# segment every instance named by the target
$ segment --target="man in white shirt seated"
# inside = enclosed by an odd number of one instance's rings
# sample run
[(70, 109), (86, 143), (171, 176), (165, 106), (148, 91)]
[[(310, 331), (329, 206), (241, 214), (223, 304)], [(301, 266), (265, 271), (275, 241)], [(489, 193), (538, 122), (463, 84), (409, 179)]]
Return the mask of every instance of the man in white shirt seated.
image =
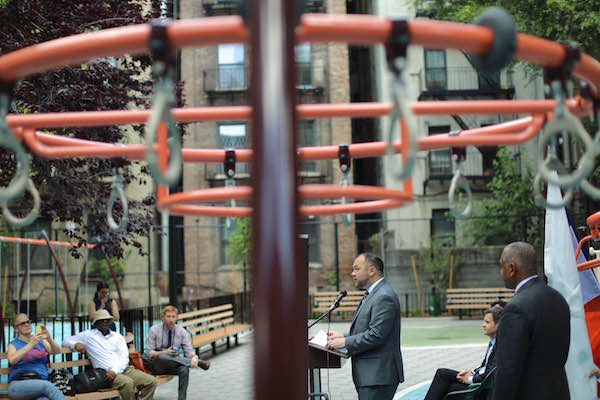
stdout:
[(484, 334), (490, 338), (489, 345), (482, 363), (480, 366), (472, 370), (467, 370), (459, 371), (443, 368), (437, 369), (434, 378), (426, 395), (424, 400), (441, 400), (450, 392), (466, 389), (469, 384), (482, 382), (489, 372), (495, 365), (495, 352), (496, 334), (502, 310), (501, 306), (497, 305), (485, 310), (483, 325)]
[(94, 313), (93, 324), (94, 328), (67, 338), (63, 341), (63, 347), (67, 347), (82, 353), (87, 353), (93, 367), (106, 370), (106, 379), (112, 388), (118, 390), (123, 400), (136, 400), (136, 390), (139, 390), (137, 400), (151, 400), (157, 385), (154, 377), (139, 370), (129, 365), (129, 354), (125, 339), (122, 335), (108, 329), (114, 318), (104, 309), (100, 309)]

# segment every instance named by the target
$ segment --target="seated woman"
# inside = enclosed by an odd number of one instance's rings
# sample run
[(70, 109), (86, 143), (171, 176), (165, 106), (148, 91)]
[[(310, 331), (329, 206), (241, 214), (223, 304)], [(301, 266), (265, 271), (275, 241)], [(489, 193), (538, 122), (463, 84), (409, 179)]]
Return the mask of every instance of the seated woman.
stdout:
[(10, 399), (19, 400), (41, 399), (58, 400), (64, 400), (65, 398), (60, 390), (48, 380), (47, 353), (57, 354), (61, 352), (61, 346), (54, 341), (46, 328), (43, 326), (40, 334), (33, 336), (31, 322), (26, 314), (17, 314), (14, 321), (17, 337), (8, 344), (8, 359), (10, 366), (8, 393)]
[(113, 317), (113, 321), (109, 327), (109, 329), (113, 331), (117, 331), (114, 321), (119, 321), (119, 310), (116, 300), (109, 298), (109, 285), (105, 282), (99, 282), (97, 285), (97, 289), (92, 300), (88, 303), (88, 312), (89, 320), (92, 321), (94, 317), (95, 312), (101, 309), (105, 309)]
[(502, 310), (501, 305), (496, 305), (485, 310), (483, 324), (483, 333), (490, 338), (490, 341), (485, 356), (480, 366), (472, 370), (467, 370), (459, 371), (443, 368), (437, 369), (436, 373), (424, 400), (442, 400), (448, 392), (463, 390), (473, 383), (480, 383), (495, 366), (495, 350), (496, 334)]

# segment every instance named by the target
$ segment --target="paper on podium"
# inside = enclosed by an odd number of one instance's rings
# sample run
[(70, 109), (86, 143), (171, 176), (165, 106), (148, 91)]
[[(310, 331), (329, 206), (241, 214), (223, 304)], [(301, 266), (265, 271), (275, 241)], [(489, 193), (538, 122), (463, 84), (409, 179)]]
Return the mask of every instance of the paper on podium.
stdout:
[[(325, 349), (327, 349), (327, 333), (323, 330), (321, 329), (313, 338), (309, 340), (309, 343), (319, 346)], [(334, 350), (334, 352), (335, 352), (343, 354), (347, 354), (348, 350), (344, 347)]]
[(327, 333), (323, 330), (321, 329), (309, 342), (325, 348), (327, 347)]

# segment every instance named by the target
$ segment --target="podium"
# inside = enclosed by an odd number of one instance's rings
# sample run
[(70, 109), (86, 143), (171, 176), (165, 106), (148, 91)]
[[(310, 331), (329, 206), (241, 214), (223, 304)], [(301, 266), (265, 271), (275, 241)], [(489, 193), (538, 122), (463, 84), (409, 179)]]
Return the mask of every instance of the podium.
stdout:
[(316, 393), (321, 392), (321, 383), (320, 370), (323, 368), (327, 369), (332, 368), (341, 368), (346, 360), (349, 356), (347, 353), (329, 349), (309, 342), (307, 347), (308, 355), (309, 393)]

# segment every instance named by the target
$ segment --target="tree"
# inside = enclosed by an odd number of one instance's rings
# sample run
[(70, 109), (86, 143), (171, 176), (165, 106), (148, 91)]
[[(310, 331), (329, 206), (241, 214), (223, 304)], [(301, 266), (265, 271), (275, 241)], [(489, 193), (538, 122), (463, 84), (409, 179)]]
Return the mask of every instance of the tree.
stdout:
[(245, 266), (250, 265), (250, 257), (252, 246), (251, 227), (249, 218), (239, 218), (235, 220), (235, 227), (229, 239), (228, 244), (227, 253), (232, 258), (235, 263), (241, 263)]
[(533, 176), (530, 168), (526, 167), (522, 174), (518, 173), (519, 168), (518, 161), (507, 148), (503, 147), (498, 151), (497, 156), (493, 163), (494, 169), (494, 176), (486, 187), (492, 192), (490, 196), (480, 200), (474, 200), (474, 211), (471, 217), (461, 223), (462, 231), (466, 239), (476, 244), (484, 244), (488, 245), (503, 244), (519, 240), (524, 240), (535, 244), (540, 243), (543, 238), (540, 234), (543, 230), (544, 223), (543, 210), (535, 205), (532, 189), (533, 185)]
[(417, 0), (417, 5), (436, 19), (447, 20), (469, 23), (473, 21), (482, 11), (491, 6), (497, 6), (505, 8), (513, 17), (516, 23), (518, 31), (555, 41), (576, 41), (584, 51), (596, 59), (600, 58), (600, 49), (597, 45), (600, 41), (600, 4), (598, 0), (586, 1), (558, 0), (501, 0), (497, 1), (485, 0)]
[[(42, 201), (40, 216), (50, 221), (74, 221), (77, 229), (67, 232), (75, 240), (102, 240), (110, 257), (123, 257), (123, 247), (133, 245), (142, 253), (142, 246), (137, 237), (146, 235), (153, 221), (153, 194), (142, 201), (129, 200), (129, 220), (127, 231), (122, 234), (114, 234), (106, 224), (106, 211), (110, 194), (113, 168), (122, 165), (125, 184), (136, 183), (144, 185), (150, 180), (144, 168), (140, 174), (133, 173), (132, 164), (125, 160), (97, 159), (45, 159), (33, 157), (31, 163), (31, 177), (40, 193)], [(145, 56), (99, 59), (30, 76), (14, 84), (12, 112), (20, 113), (113, 110), (148, 107), (153, 82), (138, 77), (149, 69), (150, 59)], [(140, 1), (107, 0), (102, 1), (92, 0), (71, 1), (43, 0), (32, 1), (18, 0), (5, 0), (0, 3), (0, 53), (4, 54), (39, 43), (75, 34), (120, 26), (144, 23), (157, 15), (152, 12), (145, 14)], [(52, 130), (53, 134), (113, 143), (127, 142), (125, 130), (115, 126), (93, 128), (61, 129)], [(14, 173), (15, 164), (10, 153), (2, 149), (0, 156), (0, 185), (7, 186)], [(27, 196), (14, 202), (10, 209), (17, 214), (27, 213), (32, 205)], [(152, 0), (150, 10), (158, 10), (158, 0)], [(118, 201), (115, 207), (117, 216), (122, 210)], [(134, 131), (142, 135), (141, 126), (135, 126)]]

